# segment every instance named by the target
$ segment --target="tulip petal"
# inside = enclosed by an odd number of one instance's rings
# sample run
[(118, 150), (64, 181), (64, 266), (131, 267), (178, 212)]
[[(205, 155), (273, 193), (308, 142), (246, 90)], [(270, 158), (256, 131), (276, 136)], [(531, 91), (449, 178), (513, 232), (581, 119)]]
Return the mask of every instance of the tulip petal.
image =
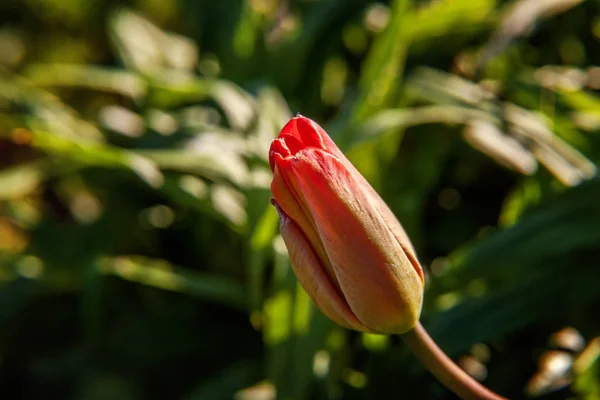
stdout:
[(357, 319), (344, 299), (332, 284), (327, 276), (309, 242), (294, 221), (285, 214), (276, 202), (272, 201), (278, 211), (280, 218), (280, 230), (288, 251), (294, 272), (299, 282), (319, 308), (325, 315), (340, 325), (347, 328), (369, 332), (367, 328)]
[(316, 148), (328, 151), (329, 152), (334, 155), (343, 157), (343, 154), (322, 127), (315, 122), (307, 118), (300, 116), (291, 119), (282, 129), (279, 137), (290, 135), (304, 144), (303, 148)]
[(355, 167), (351, 164), (349, 160), (344, 157), (340, 160), (349, 171), (353, 177), (367, 192), (373, 200), (381, 216), (397, 241), (404, 251), (411, 264), (420, 278), (424, 287), (424, 275), (420, 264), (417, 258), (415, 250), (409, 237), (397, 218), (377, 193)]
[(291, 134), (281, 134), (279, 138), (279, 140), (284, 140), (291, 153), (291, 155), (293, 155), (302, 150), (305, 146), (305, 144), (299, 139), (295, 136)]
[(417, 321), (420, 313), (422, 299), (423, 281), (410, 258), (398, 244), (398, 240), (386, 223), (386, 219), (379, 210), (381, 200), (366, 182), (358, 181), (338, 158), (321, 150), (308, 148), (277, 165), (293, 186), (305, 211), (314, 223), (346, 300), (354, 314), (366, 327), (384, 333), (400, 333), (411, 329)]
[(277, 158), (284, 158), (292, 155), (285, 141), (279, 138), (272, 141), (269, 153), (269, 161), (270, 167), (273, 172), (274, 168), (275, 160)]
[(326, 149), (324, 141), (325, 138), (329, 139), (329, 137), (320, 126), (313, 121), (306, 118), (300, 117), (296, 119), (296, 128), (299, 136), (306, 147), (313, 147), (315, 148)]
[[(271, 191), (279, 206), (288, 217), (295, 221), (304, 234), (314, 250), (331, 282), (338, 291), (342, 291), (326, 252), (317, 233), (315, 222), (310, 218), (311, 214), (306, 205), (302, 200), (302, 196), (297, 190), (292, 182), (289, 182), (289, 178), (280, 172), (280, 167), (276, 166), (274, 171), (273, 180), (271, 184)], [(277, 158), (276, 165), (287, 165), (290, 161), (286, 159)]]
[[(361, 184), (369, 193), (373, 199), (377, 198), (376, 204), (377, 208), (399, 244), (404, 250), (413, 267), (421, 279), (424, 285), (424, 276), (420, 265), (417, 259), (415, 250), (408, 236), (399, 222), (392, 212), (366, 180), (348, 159), (344, 155), (333, 141), (320, 125), (310, 119), (298, 115), (297, 117), (291, 119), (283, 128), (281, 132), (280, 138), (285, 137), (291, 151), (286, 147), (285, 151), (280, 153), (284, 158), (295, 154), (303, 148), (313, 147), (322, 149), (335, 156), (340, 160), (352, 175), (355, 180)], [(301, 148), (297, 145), (301, 143)]]

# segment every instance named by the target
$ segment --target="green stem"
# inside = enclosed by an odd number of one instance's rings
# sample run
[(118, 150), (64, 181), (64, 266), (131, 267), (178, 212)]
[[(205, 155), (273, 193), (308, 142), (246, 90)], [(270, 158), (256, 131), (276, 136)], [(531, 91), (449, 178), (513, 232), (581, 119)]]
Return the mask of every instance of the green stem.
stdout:
[(468, 400), (507, 400), (504, 398), (489, 390), (477, 382), (450, 359), (437, 345), (419, 322), (412, 330), (407, 332), (401, 336), (406, 344), (426, 368), (445, 386), (463, 399)]

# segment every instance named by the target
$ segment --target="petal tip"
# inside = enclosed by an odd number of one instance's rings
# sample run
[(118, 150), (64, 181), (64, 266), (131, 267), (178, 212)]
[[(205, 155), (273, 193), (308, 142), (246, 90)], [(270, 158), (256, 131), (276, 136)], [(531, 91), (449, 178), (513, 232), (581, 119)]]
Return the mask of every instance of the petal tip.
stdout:
[(290, 151), (294, 154), (303, 149), (309, 147), (314, 148), (325, 149), (324, 138), (327, 135), (323, 129), (315, 122), (310, 119), (303, 116), (298, 112), (296, 116), (290, 119), (281, 130), (278, 139), (283, 140), (288, 147)]
[(276, 161), (277, 157), (282, 158), (288, 157), (292, 155), (292, 153), (286, 142), (283, 138), (280, 137), (273, 140), (270, 147), (269, 152), (269, 164), (272, 171), (274, 171)]

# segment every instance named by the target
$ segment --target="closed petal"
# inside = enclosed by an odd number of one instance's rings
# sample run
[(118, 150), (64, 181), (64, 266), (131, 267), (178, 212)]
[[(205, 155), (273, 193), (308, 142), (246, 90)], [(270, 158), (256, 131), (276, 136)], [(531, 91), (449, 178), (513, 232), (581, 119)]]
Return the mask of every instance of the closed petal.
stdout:
[(402, 333), (412, 328), (419, 318), (422, 300), (422, 279), (397, 239), (379, 210), (379, 196), (373, 197), (372, 188), (365, 182), (357, 181), (353, 175), (337, 157), (317, 149), (306, 149), (289, 159), (283, 172), (296, 186), (304, 209), (311, 213), (318, 234), (330, 261), (347, 303), (358, 320), (370, 329), (384, 333)]
[(331, 263), (318, 235), (315, 222), (312, 218), (312, 214), (308, 205), (302, 199), (303, 197), (294, 181), (293, 176), (285, 173), (290, 163), (291, 159), (281, 159), (276, 162), (273, 179), (271, 186), (271, 191), (278, 205), (288, 217), (294, 221), (307, 239), (315, 252), (325, 272), (336, 289), (341, 292), (341, 288), (332, 267)]
[(411, 264), (420, 278), (424, 288), (424, 275), (420, 264), (417, 258), (415, 250), (406, 232), (396, 217), (383, 200), (354, 166), (344, 157), (341, 161), (351, 174), (356, 181), (369, 195), (383, 219), (397, 241), (404, 251)]
[(347, 328), (368, 332), (369, 330), (357, 319), (344, 299), (336, 289), (327, 276), (308, 240), (293, 220), (287, 216), (275, 202), (276, 207), (280, 216), (280, 231), (286, 245), (294, 272), (299, 282), (319, 308), (325, 315), (340, 325)]
[(422, 286), (424, 286), (424, 276), (411, 241), (401, 225), (389, 208), (367, 181), (345, 156), (325, 131), (315, 122), (307, 118), (301, 116), (297, 116), (289, 121), (282, 130), (280, 138), (285, 137), (291, 152), (286, 147), (283, 151), (279, 150), (278, 143), (273, 144), (271, 151), (282, 155), (282, 159), (308, 148), (318, 148), (336, 157), (345, 167), (350, 173), (359, 186), (363, 187), (369, 194), (387, 225), (399, 244), (404, 250), (413, 267), (421, 279)]

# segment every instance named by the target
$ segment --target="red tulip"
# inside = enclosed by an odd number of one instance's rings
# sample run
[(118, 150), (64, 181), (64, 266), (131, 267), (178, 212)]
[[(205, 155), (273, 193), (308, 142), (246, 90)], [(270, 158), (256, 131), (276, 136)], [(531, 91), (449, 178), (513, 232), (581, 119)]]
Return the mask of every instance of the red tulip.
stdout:
[(360, 331), (384, 333), (405, 333), (417, 324), (421, 311), (424, 280), (422, 270), (409, 239), (399, 222), (381, 198), (344, 155), (322, 128), (310, 119), (298, 116), (288, 122), (271, 145), (269, 156), (270, 165), (274, 175), (271, 187), (273, 202), (280, 216), (280, 230), (288, 250), (294, 271), (300, 283), (324, 314), (342, 326)]

